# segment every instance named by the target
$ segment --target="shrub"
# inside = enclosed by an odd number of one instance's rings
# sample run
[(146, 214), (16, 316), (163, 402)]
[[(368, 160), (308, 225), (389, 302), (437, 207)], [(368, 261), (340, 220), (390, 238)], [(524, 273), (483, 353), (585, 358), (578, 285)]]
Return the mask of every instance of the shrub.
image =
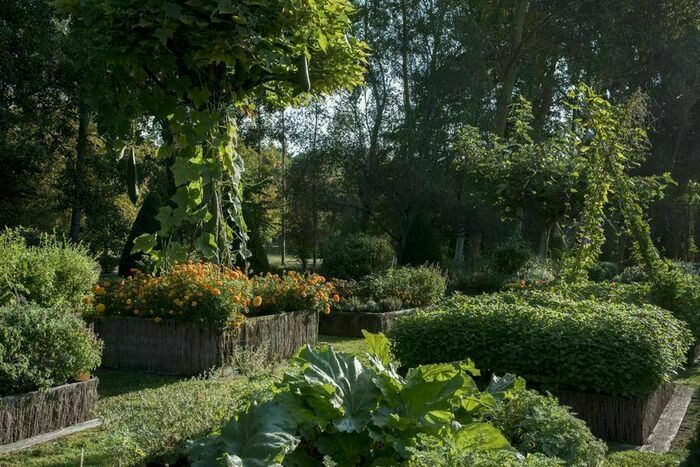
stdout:
[(246, 315), (270, 314), (288, 311), (310, 310), (330, 312), (329, 303), (332, 296), (332, 286), (321, 276), (310, 274), (298, 274), (292, 271), (282, 276), (268, 274), (250, 278), (240, 271), (205, 262), (189, 262), (184, 264), (177, 264), (167, 271), (157, 276), (136, 271), (133, 275), (114, 283), (108, 280), (94, 286), (94, 313), (110, 316), (127, 316), (149, 318), (159, 321), (163, 319), (179, 319), (191, 321), (212, 322), (235, 327), (240, 326)]
[(409, 467), (563, 467), (567, 465), (564, 461), (538, 453), (525, 457), (514, 451), (482, 451), (466, 450), (451, 441), (446, 442), (438, 438), (426, 438), (420, 448), (412, 450), (413, 454), (406, 464)]
[(370, 274), (383, 271), (391, 266), (394, 256), (394, 251), (389, 241), (382, 237), (377, 237), (361, 234), (355, 234), (346, 236), (336, 237), (325, 244), (322, 252), (323, 256), (321, 271), (325, 276), (344, 279), (358, 279)]
[(471, 275), (460, 276), (455, 281), (453, 285), (454, 289), (467, 295), (478, 295), (486, 293), (492, 293), (500, 291), (503, 288), (510, 276), (505, 275), (489, 270), (476, 272)]
[(640, 282), (644, 282), (648, 281), (648, 276), (641, 267), (635, 265), (627, 267), (620, 273), (613, 278), (614, 282), (627, 283)]
[(453, 361), (468, 357), (473, 359), (482, 367), (494, 372), (514, 372), (549, 389), (566, 388), (625, 396), (635, 396), (648, 393), (670, 379), (685, 361), (685, 353), (692, 339), (685, 325), (667, 311), (651, 305), (636, 306), (624, 304), (568, 299), (552, 293), (533, 292), (515, 292), (469, 297), (457, 296), (425, 311), (397, 320), (390, 333), (394, 353), (404, 366)]
[(63, 306), (75, 308), (79, 307), (82, 299), (89, 293), (91, 285), (97, 280), (99, 267), (84, 247), (57, 240), (45, 235), (41, 236), (38, 246), (28, 246), (18, 230), (7, 229), (0, 234), (0, 299), (2, 304), (10, 304), (16, 301), (16, 296), (21, 295), (29, 302), (48, 307)]
[(428, 305), (434, 303), (444, 295), (446, 288), (445, 279), (438, 269), (425, 266), (419, 267), (402, 267), (371, 275), (358, 282), (342, 281), (337, 291), (343, 299), (332, 307), (338, 311), (355, 312), (385, 312), (399, 310), (405, 308)]
[(563, 460), (567, 466), (582, 467), (595, 467), (603, 461), (606, 449), (605, 444), (594, 438), (584, 422), (574, 417), (568, 408), (559, 405), (554, 397), (540, 395), (532, 391), (516, 391), (511, 399), (496, 408), (492, 423), (502, 431), (516, 449), (524, 453), (534, 453), (543, 452), (550, 456)]
[(610, 262), (601, 261), (596, 263), (589, 271), (589, 276), (590, 280), (598, 282), (603, 281), (608, 281), (613, 279), (618, 273), (618, 269), (617, 264)]
[(438, 269), (426, 266), (418, 267), (404, 267), (391, 269), (383, 273), (372, 275), (360, 284), (358, 294), (376, 300), (380, 300), (389, 298), (400, 299), (404, 306), (415, 307), (433, 304), (443, 296), (446, 290), (446, 282), (444, 277)]
[(532, 257), (532, 252), (526, 244), (519, 240), (515, 239), (498, 246), (493, 253), (493, 261), (496, 272), (507, 275), (516, 274)]
[(603, 282), (599, 283), (587, 282), (572, 284), (559, 284), (552, 289), (557, 293), (573, 299), (596, 299), (601, 301), (617, 303), (626, 303), (635, 305), (652, 304), (671, 311), (675, 317), (687, 323), (696, 338), (700, 338), (700, 278), (683, 273), (677, 270), (671, 270), (670, 272), (661, 276), (660, 280), (655, 283), (647, 282), (620, 283), (614, 282)]
[(526, 284), (533, 284), (542, 285), (549, 284), (555, 281), (557, 275), (555, 263), (550, 259), (545, 260), (538, 258), (532, 258), (518, 271), (517, 276), (519, 280), (524, 280)]
[(33, 305), (19, 305), (10, 307), (0, 308), (0, 395), (21, 393), (58, 386), (73, 381), (76, 376), (92, 370), (98, 366), (100, 362), (102, 345), (86, 327), (79, 317), (67, 311), (43, 308)]
[(422, 213), (418, 213), (411, 222), (404, 236), (399, 257), (400, 264), (418, 266), (426, 264), (440, 264), (442, 257), (441, 245), (439, 237), (429, 218)]

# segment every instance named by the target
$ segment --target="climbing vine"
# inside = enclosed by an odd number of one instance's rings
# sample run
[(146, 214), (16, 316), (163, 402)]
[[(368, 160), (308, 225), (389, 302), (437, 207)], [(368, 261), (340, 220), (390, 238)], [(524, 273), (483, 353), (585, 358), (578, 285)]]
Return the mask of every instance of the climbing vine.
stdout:
[(182, 241), (194, 230), (195, 238), (192, 244), (199, 255), (224, 263), (232, 263), (236, 250), (245, 257), (245, 229), (241, 209), (243, 160), (236, 151), (236, 129), (232, 114), (238, 109), (251, 109), (253, 99), (262, 98), (276, 106), (306, 102), (315, 94), (325, 94), (339, 88), (351, 88), (362, 82), (366, 50), (365, 45), (350, 35), (352, 7), (347, 0), (174, 0), (159, 1), (127, 0), (56, 0), (58, 9), (70, 16), (71, 27), (84, 43), (87, 90), (101, 130), (126, 145), (135, 120), (159, 122), (165, 135), (158, 155), (168, 162), (174, 184), (172, 200), (158, 212), (159, 231), (136, 238), (135, 248), (153, 254), (161, 265), (186, 256), (189, 252)]
[(658, 279), (666, 267), (651, 239), (649, 225), (644, 215), (647, 201), (643, 200), (640, 193), (644, 190), (648, 199), (661, 195), (666, 185), (671, 182), (669, 175), (641, 178), (630, 175), (630, 170), (640, 166), (649, 150), (649, 142), (646, 130), (648, 117), (646, 98), (642, 93), (635, 93), (625, 104), (613, 105), (588, 86), (580, 85), (576, 90), (570, 93), (568, 106), (574, 112), (573, 129), (570, 134), (570, 143), (581, 156), (582, 172), (586, 174), (587, 191), (584, 196), (583, 210), (577, 228), (577, 242), (566, 261), (564, 269), (564, 280), (571, 282), (586, 279), (588, 271), (598, 259), (605, 239), (604, 226), (606, 219), (605, 209), (613, 197), (619, 204), (619, 209), (633, 243), (632, 250), (633, 257), (644, 269), (652, 280)]

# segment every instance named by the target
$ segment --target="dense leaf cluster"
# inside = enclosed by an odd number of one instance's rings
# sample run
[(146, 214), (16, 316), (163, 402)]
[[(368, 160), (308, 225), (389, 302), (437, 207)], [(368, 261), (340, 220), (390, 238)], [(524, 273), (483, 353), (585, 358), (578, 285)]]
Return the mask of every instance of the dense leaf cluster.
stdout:
[(383, 271), (390, 267), (394, 258), (394, 250), (391, 244), (387, 239), (363, 234), (353, 234), (355, 235), (340, 236), (328, 241), (323, 247), (323, 261), (320, 272), (329, 277), (347, 279), (359, 279), (367, 275)]
[(225, 425), (219, 435), (193, 443), (190, 452), (194, 465), (298, 465), (320, 465), (324, 458), (342, 466), (361, 465), (396, 465), (410, 456), (422, 436), (434, 436), (454, 442), (461, 451), (514, 451), (508, 441), (495, 426), (484, 421), (502, 401), (510, 396), (514, 388), (524, 388), (524, 382), (510, 375), (493, 379), (484, 391), (479, 390), (471, 376), (479, 373), (470, 362), (422, 366), (410, 369), (406, 377), (399, 376), (389, 362), (387, 341), (382, 335), (367, 335), (371, 353), (369, 366), (364, 366), (353, 356), (336, 352), (330, 346), (315, 350), (309, 347), (300, 351), (293, 361), (294, 371), (287, 373), (271, 400), (254, 406)]
[(97, 278), (99, 267), (84, 247), (58, 241), (47, 235), (41, 237), (37, 246), (29, 246), (19, 230), (7, 229), (0, 233), (0, 304), (6, 305), (25, 300), (43, 306), (64, 306), (74, 308), (80, 307), (81, 299), (90, 293), (90, 288)]
[(429, 305), (438, 301), (444, 294), (446, 290), (446, 282), (445, 278), (439, 269), (425, 266), (419, 267), (409, 267), (393, 268), (381, 273), (373, 274), (358, 282), (343, 281), (345, 292), (342, 296), (347, 298), (335, 304), (334, 308), (340, 311), (384, 312)]
[(533, 291), (504, 293), (477, 297), (456, 296), (418, 314), (398, 320), (390, 332), (393, 352), (403, 365), (410, 366), (472, 358), (482, 368), (494, 372), (514, 372), (548, 389), (566, 388), (626, 396), (644, 395), (670, 379), (685, 361), (685, 354), (693, 338), (685, 325), (666, 310), (650, 305), (637, 306), (619, 303), (569, 299), (550, 292)]
[(32, 305), (0, 308), (0, 396), (25, 392), (58, 386), (72, 381), (78, 376), (94, 369), (100, 364), (102, 345), (77, 315), (61, 310), (43, 308)]

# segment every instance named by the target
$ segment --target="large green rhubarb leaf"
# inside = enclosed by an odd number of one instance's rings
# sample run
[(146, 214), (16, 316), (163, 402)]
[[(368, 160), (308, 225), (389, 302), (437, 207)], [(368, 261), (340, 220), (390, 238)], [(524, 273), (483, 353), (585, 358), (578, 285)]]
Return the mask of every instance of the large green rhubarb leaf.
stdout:
[[(332, 414), (332, 425), (340, 432), (359, 432), (364, 430), (370, 418), (370, 413), (377, 405), (379, 391), (372, 381), (372, 373), (363, 367), (359, 361), (353, 356), (335, 351), (329, 347), (313, 350), (309, 347), (301, 350), (295, 358), (295, 362), (301, 365), (302, 370), (301, 375), (295, 376), (287, 375), (284, 382), (293, 390), (303, 395), (304, 399), (309, 401), (312, 408), (320, 407), (323, 411), (323, 415)], [(335, 414), (329, 409), (337, 408)]]
[(228, 422), (223, 428), (220, 436), (197, 441), (190, 444), (190, 454), (193, 466), (204, 467), (214, 466), (243, 467), (253, 467), (276, 466), (280, 465), (285, 455), (295, 449), (300, 440), (294, 435), (296, 428), (296, 422), (284, 409), (281, 405), (273, 400), (259, 405), (254, 405), (246, 412)]

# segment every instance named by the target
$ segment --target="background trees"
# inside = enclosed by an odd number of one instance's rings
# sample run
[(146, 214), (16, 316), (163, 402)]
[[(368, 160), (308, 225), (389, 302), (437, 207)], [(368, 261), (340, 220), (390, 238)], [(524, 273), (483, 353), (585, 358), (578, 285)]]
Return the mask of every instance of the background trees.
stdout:
[[(311, 106), (288, 109), (284, 116), (287, 163), (282, 171), (280, 113), (272, 108), (233, 109), (243, 158), (256, 169), (244, 176), (243, 208), (252, 235), (259, 231), (262, 244), (278, 243), (285, 206), (289, 251), (313, 261), (327, 238), (358, 230), (391, 238), (400, 260), (405, 246), (421, 238), (435, 238), (442, 258), (476, 260), (501, 240), (517, 234), (542, 254), (567, 247), (572, 233), (571, 219), (581, 208), (581, 184), (560, 140), (576, 117), (563, 105), (568, 90), (583, 80), (616, 105), (640, 90), (648, 95), (652, 122), (649, 157), (633, 174), (645, 176), (669, 172), (679, 185), (667, 188), (665, 198), (650, 205), (652, 238), (668, 256), (689, 258), (688, 241), (698, 226), (690, 224), (685, 186), (699, 175), (698, 140), (700, 55), (699, 8), (691, 0), (597, 2), (590, 0), (559, 2), (532, 0), (457, 1), (451, 0), (355, 0), (350, 33), (369, 46), (364, 85), (316, 100)], [(118, 251), (100, 238), (110, 232), (116, 243), (123, 243), (136, 213), (122, 198), (127, 179), (116, 165), (120, 143), (98, 134), (95, 121), (104, 127), (106, 112), (88, 114), (84, 164), (77, 164), (81, 98), (89, 90), (70, 51), (71, 41), (82, 40), (74, 24), (57, 22), (46, 3), (38, 1), (3, 3), (0, 19), (3, 66), (0, 72), (0, 143), (5, 191), (0, 207), (2, 222), (62, 231), (69, 235), (71, 213), (80, 212), (81, 237), (95, 250)], [(122, 30), (104, 28), (93, 47), (139, 56), (117, 94), (131, 96), (128, 107), (105, 101), (102, 106), (145, 115), (133, 103), (171, 102), (156, 82), (169, 79), (167, 89), (178, 89), (182, 77), (203, 67), (169, 77), (165, 68), (157, 68), (154, 80), (141, 65), (160, 66), (145, 50), (158, 50), (169, 64), (163, 44), (197, 54), (188, 34), (199, 26), (187, 24), (188, 9), (170, 1), (167, 15), (145, 28), (152, 32), (146, 48), (140, 41), (125, 49), (105, 38)], [(166, 138), (162, 122), (140, 119), (136, 152), (144, 201), (164, 158), (154, 165), (147, 162)], [(220, 86), (249, 87), (214, 78), (205, 86), (194, 86), (180, 96), (196, 108), (207, 104)], [(297, 53), (285, 50), (283, 67), (291, 76), (291, 86), (265, 90), (264, 94), (280, 102), (293, 102)], [(320, 36), (310, 35), (311, 82), (323, 83), (323, 75), (315, 65), (322, 51)], [(619, 260), (630, 256), (624, 235), (603, 250), (603, 256)], [(197, 56), (215, 70), (218, 47), (208, 47), (207, 57)], [(612, 216), (605, 235), (615, 235)], [(282, 174), (289, 191), (282, 200)], [(344, 36), (335, 37), (342, 47)]]

